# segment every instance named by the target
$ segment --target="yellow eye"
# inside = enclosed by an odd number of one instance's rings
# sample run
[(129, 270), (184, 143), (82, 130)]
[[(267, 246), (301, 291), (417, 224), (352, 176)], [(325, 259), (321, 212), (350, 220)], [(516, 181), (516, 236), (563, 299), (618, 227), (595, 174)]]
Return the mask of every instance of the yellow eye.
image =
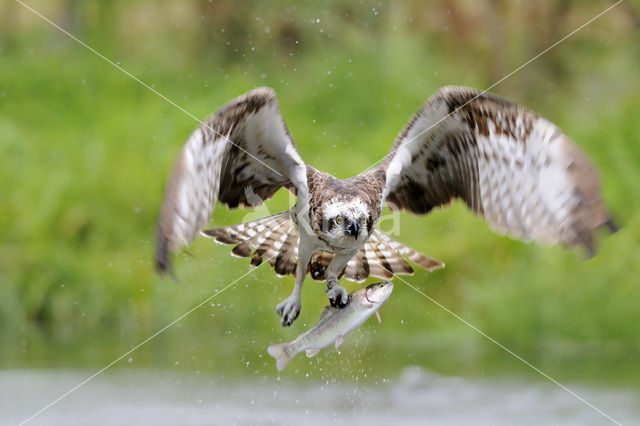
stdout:
[(362, 224), (366, 224), (367, 222), (367, 218), (363, 216), (360, 221)]
[(335, 219), (336, 223), (340, 225), (341, 224), (343, 223), (343, 218), (341, 216), (337, 216)]

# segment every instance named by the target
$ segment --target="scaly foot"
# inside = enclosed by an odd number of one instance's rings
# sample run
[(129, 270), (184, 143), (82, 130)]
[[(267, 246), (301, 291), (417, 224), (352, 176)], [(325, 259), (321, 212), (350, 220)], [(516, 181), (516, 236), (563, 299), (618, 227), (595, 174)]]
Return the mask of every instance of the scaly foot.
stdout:
[(329, 298), (330, 304), (331, 306), (341, 308), (345, 306), (348, 302), (348, 293), (343, 287), (339, 285), (337, 281), (333, 281), (327, 283), (326, 291)]
[(276, 306), (276, 310), (277, 314), (281, 316), (281, 326), (290, 326), (294, 320), (298, 317), (301, 307), (300, 297), (292, 294)]

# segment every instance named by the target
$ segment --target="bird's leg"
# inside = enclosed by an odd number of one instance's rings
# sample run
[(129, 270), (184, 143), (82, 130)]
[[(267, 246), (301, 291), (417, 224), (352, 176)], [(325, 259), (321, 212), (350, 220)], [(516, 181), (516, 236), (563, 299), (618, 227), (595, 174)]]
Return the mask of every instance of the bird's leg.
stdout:
[(303, 243), (303, 239), (301, 238), (298, 250), (298, 260), (296, 268), (295, 284), (291, 295), (276, 306), (276, 313), (281, 316), (281, 326), (290, 326), (294, 320), (298, 317), (301, 309), (301, 291), (304, 280), (306, 276), (308, 264), (311, 258), (312, 252), (310, 245)]
[(276, 306), (276, 313), (281, 316), (281, 326), (290, 326), (294, 320), (298, 317), (301, 309), (301, 291), (306, 273), (306, 268), (300, 267), (300, 259), (296, 271), (296, 277), (293, 290), (290, 296), (285, 299)]
[(342, 308), (348, 303), (348, 293), (343, 287), (339, 285), (338, 275), (343, 269), (352, 257), (351, 255), (346, 255), (336, 254), (330, 263), (327, 269), (326, 274), (327, 285), (325, 290), (329, 298), (331, 306)]

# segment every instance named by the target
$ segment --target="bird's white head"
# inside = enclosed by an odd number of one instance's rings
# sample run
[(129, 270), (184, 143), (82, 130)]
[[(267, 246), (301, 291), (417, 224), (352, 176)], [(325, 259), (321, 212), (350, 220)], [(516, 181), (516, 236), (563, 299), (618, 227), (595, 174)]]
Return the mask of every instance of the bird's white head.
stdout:
[(371, 215), (368, 206), (361, 200), (355, 197), (350, 197), (340, 196), (332, 199), (325, 204), (321, 212), (319, 231), (324, 240), (334, 247), (345, 248), (349, 248), (364, 243), (369, 237), (369, 231), (371, 227)]

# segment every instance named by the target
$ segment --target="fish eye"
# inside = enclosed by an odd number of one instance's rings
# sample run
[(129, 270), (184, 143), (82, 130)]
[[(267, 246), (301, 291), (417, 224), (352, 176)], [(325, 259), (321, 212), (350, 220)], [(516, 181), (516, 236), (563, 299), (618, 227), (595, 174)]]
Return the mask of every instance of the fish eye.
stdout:
[(343, 219), (339, 214), (337, 217), (336, 215), (335, 222), (339, 225), (343, 223)]

